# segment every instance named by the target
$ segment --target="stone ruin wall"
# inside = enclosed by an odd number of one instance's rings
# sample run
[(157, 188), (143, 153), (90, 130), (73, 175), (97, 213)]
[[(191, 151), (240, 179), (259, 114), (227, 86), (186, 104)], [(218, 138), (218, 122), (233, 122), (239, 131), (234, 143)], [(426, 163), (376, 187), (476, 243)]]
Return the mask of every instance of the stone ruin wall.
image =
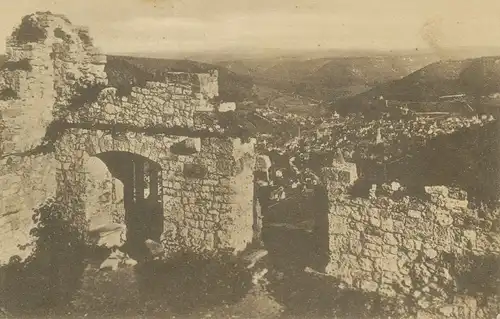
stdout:
[[(54, 30), (60, 28), (68, 33), (80, 33), (79, 29), (73, 28), (61, 17), (44, 14), (27, 16), (7, 41), (6, 61), (0, 72), (0, 112), (1, 178), (2, 182), (0, 222), (2, 238), (0, 242), (0, 261), (7, 262), (10, 256), (17, 255), (25, 258), (31, 250), (20, 250), (17, 246), (29, 243), (29, 231), (33, 226), (33, 209), (55, 194), (56, 186), (55, 174), (57, 165), (53, 153), (41, 151), (40, 146), (47, 132), (47, 128), (54, 119), (54, 107), (62, 102), (65, 85), (60, 76), (64, 68), (74, 70), (88, 77), (94, 76), (96, 80), (105, 78), (101, 56), (94, 53), (92, 47), (83, 44), (79, 37), (73, 37), (72, 51), (66, 50), (68, 56), (55, 58), (66, 44), (63, 40), (53, 36)], [(33, 27), (43, 31), (33, 40)]]
[[(467, 208), (468, 202), (463, 192), (456, 192), (443, 186), (426, 187), (427, 200), (407, 196), (399, 198), (388, 196), (372, 198), (357, 198), (346, 194), (346, 188), (354, 183), (357, 177), (355, 164), (341, 164), (334, 163), (333, 167), (323, 168), (323, 176), (327, 191), (329, 205), (327, 239), (328, 261), (325, 272), (334, 278), (338, 279), (345, 288), (357, 290), (411, 303), (418, 318), (488, 318), (492, 314), (485, 311), (497, 308), (498, 299), (481, 308), (479, 299), (462, 292), (457, 285), (455, 274), (457, 263), (462, 263), (469, 256), (488, 257), (500, 255), (499, 234), (493, 231), (488, 223), (481, 223), (477, 212)], [(483, 278), (467, 278), (477, 282)]]
[[(100, 153), (112, 151), (133, 152), (161, 164), (163, 177), (164, 231), (162, 242), (171, 252), (187, 247), (194, 249), (243, 249), (252, 239), (253, 182), (254, 156), (253, 143), (243, 143), (239, 139), (224, 135), (207, 137), (200, 133), (214, 131), (215, 127), (200, 120), (200, 114), (231, 109), (232, 105), (218, 105), (213, 101), (218, 92), (216, 72), (199, 75), (180, 73), (166, 74), (162, 81), (146, 83), (145, 87), (134, 87), (129, 95), (121, 96), (115, 88), (98, 89), (93, 100), (73, 100), (79, 93), (106, 85), (105, 58), (92, 44), (85, 29), (72, 26), (64, 17), (40, 12), (24, 19), (23, 24), (43, 30), (38, 40), (26, 39), (14, 33), (7, 43), (7, 66), (0, 71), (0, 90), (16, 94), (7, 100), (3, 94), (0, 101), (1, 124), (0, 213), (0, 263), (7, 262), (12, 255), (27, 256), (29, 249), (23, 251), (19, 247), (29, 242), (29, 231), (33, 226), (33, 209), (55, 195), (71, 203), (75, 200), (81, 204), (75, 213), (85, 216), (92, 226), (108, 222), (122, 222), (124, 218), (120, 182), (113, 178), (103, 163), (94, 157)], [(323, 176), (330, 206), (327, 218), (328, 274), (340, 280), (347, 287), (392, 298), (405, 298), (413, 301), (421, 318), (453, 317), (458, 318), (485, 318), (473, 297), (451, 295), (447, 287), (453, 285), (449, 265), (443, 262), (445, 254), (460, 256), (468, 254), (497, 256), (500, 252), (498, 236), (482, 225), (471, 226), (468, 221), (479, 219), (466, 206), (466, 201), (434, 187), (430, 200), (422, 202), (411, 198), (406, 202), (389, 198), (366, 199), (350, 197), (343, 191), (357, 179), (355, 166), (349, 163), (323, 169)], [(172, 145), (190, 144), (192, 154), (184, 155), (172, 151)], [(190, 167), (199, 168), (203, 173), (194, 177), (188, 174)], [(64, 126), (54, 132), (53, 122)]]
[[(166, 136), (145, 136), (135, 133), (124, 134), (125, 138), (117, 140), (108, 132), (97, 130), (72, 129), (57, 144), (57, 160), (62, 164), (58, 172), (59, 182), (62, 190), (71, 189), (75, 193), (71, 196), (81, 196), (80, 201), (84, 203), (87, 217), (97, 210), (108, 212), (107, 218), (100, 215), (95, 217), (114, 222), (123, 222), (124, 216), (112, 215), (113, 211), (102, 209), (89, 200), (88, 194), (95, 194), (99, 196), (100, 192), (90, 192), (88, 175), (89, 170), (87, 164), (93, 155), (110, 151), (118, 151), (129, 152), (144, 156), (160, 164), (162, 168), (164, 217), (164, 233), (161, 240), (170, 253), (185, 248), (200, 250), (227, 249), (243, 250), (252, 238), (253, 215), (252, 214), (253, 188), (242, 189), (241, 180), (253, 182), (253, 143), (241, 144), (238, 140), (230, 138), (205, 138), (193, 139), (200, 147), (197, 153), (190, 155), (180, 155), (168, 152), (171, 146), (191, 138)], [(196, 166), (207, 173), (193, 177), (187, 172), (191, 166)], [(119, 186), (114, 188), (120, 189), (120, 181), (113, 180)]]
[(99, 92), (95, 100), (74, 112), (67, 112), (66, 121), (73, 124), (112, 125), (121, 124), (133, 128), (150, 128), (159, 127), (163, 128), (174, 127), (193, 129), (200, 129), (195, 123), (196, 112), (215, 112), (215, 105), (210, 101), (218, 95), (218, 75), (216, 70), (209, 74), (167, 73), (162, 82), (147, 82), (145, 87), (133, 87), (130, 95), (120, 96), (116, 88), (107, 88)]
[[(64, 17), (47, 13), (37, 13), (24, 18), (21, 24), (7, 41), (6, 50), (6, 61), (0, 73), (0, 87), (2, 91), (8, 90), (15, 95), (6, 101), (4, 95), (0, 104), (3, 119), (2, 124), (2, 141), (3, 155), (30, 150), (39, 145), (41, 140), (46, 134), (46, 130), (57, 114), (57, 110), (69, 105), (77, 87), (81, 85), (103, 85), (107, 83), (105, 69), (106, 57), (93, 46), (84, 28), (72, 26)], [(36, 32), (40, 33), (35, 37)]]
[(33, 213), (33, 209), (50, 197), (55, 194), (56, 181), (55, 180), (56, 166), (52, 155), (29, 156), (28, 157), (14, 156), (5, 158), (1, 160), (0, 176), (0, 237), (0, 264), (9, 261), (10, 257), (17, 255), (23, 258), (27, 257), (30, 253), (30, 249), (20, 249), (20, 246), (30, 243), (30, 236), (29, 231), (35, 225), (32, 219)]
[[(203, 121), (203, 116), (234, 109), (234, 103), (217, 104), (215, 100), (218, 94), (218, 75), (216, 71), (205, 74), (167, 73), (161, 82), (149, 82), (143, 87), (134, 87), (129, 95), (120, 96), (115, 88), (104, 88), (107, 84), (107, 74), (103, 71), (107, 58), (94, 47), (86, 29), (73, 26), (65, 17), (48, 13), (40, 12), (26, 17), (7, 42), (7, 63), (0, 72), (1, 156), (2, 166), (0, 173), (3, 188), (0, 194), (0, 263), (8, 262), (11, 256), (27, 257), (31, 249), (19, 249), (30, 241), (29, 231), (34, 225), (32, 219), (33, 209), (45, 203), (48, 198), (56, 196), (70, 205), (79, 204), (74, 213), (84, 216), (92, 227), (108, 221), (122, 222), (124, 218), (122, 183), (111, 176), (105, 165), (94, 157), (101, 152), (116, 151), (132, 152), (149, 158), (162, 165), (165, 221), (165, 232), (162, 237), (165, 246), (171, 250), (189, 249), (232, 249), (240, 252), (252, 240), (252, 217), (253, 184), (243, 191), (238, 183), (252, 181), (254, 160), (253, 141), (245, 143), (222, 132), (205, 138), (204, 133), (220, 130), (216, 123)], [(190, 156), (172, 153), (170, 147), (175, 143), (191, 145), (195, 150)], [(186, 168), (190, 165), (207, 173), (194, 177), (187, 176)], [(241, 205), (242, 200), (249, 204)]]

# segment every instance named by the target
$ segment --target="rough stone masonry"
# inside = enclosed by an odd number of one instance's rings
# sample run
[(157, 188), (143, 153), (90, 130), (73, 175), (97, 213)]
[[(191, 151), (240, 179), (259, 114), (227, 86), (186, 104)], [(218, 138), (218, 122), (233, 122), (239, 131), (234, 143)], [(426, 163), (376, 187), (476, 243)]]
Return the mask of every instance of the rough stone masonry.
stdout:
[(253, 233), (253, 192), (254, 140), (242, 140), (217, 122), (218, 115), (234, 109), (234, 103), (218, 103), (218, 74), (215, 70), (205, 74), (165, 73), (124, 95), (115, 88), (107, 87), (106, 58), (93, 44), (86, 28), (73, 26), (65, 17), (47, 12), (39, 12), (25, 17), (7, 42), (7, 60), (0, 73), (1, 153), (0, 180), (0, 263), (7, 262), (12, 255), (26, 257), (31, 251), (19, 249), (30, 241), (29, 232), (34, 225), (32, 220), (33, 210), (53, 196), (71, 208), (68, 218), (88, 228), (112, 222), (123, 223), (127, 220), (124, 190), (127, 184), (113, 173), (113, 167), (106, 158), (125, 158), (131, 154), (158, 168), (149, 178), (158, 178), (154, 191), (159, 192), (163, 213), (161, 241), (168, 251), (185, 250), (223, 250), (241, 251), (251, 242)]
[[(467, 194), (463, 191), (443, 186), (428, 186), (424, 189), (427, 199), (404, 195), (396, 196), (399, 185), (384, 195), (365, 198), (351, 196), (348, 191), (357, 178), (356, 166), (351, 163), (340, 163), (334, 162), (332, 166), (323, 168), (323, 181), (327, 191), (329, 207), (326, 235), (328, 261), (324, 272), (339, 280), (345, 288), (376, 294), (385, 298), (401, 301), (416, 313), (417, 318), (493, 318), (499, 312), (498, 299), (488, 295), (485, 286), (492, 285), (498, 289), (494, 282), (488, 282), (498, 277), (498, 265), (495, 261), (491, 269), (487, 263), (500, 255), (499, 234), (491, 227), (491, 223), (479, 217), (477, 211), (468, 208)], [(466, 273), (460, 274), (460, 269), (469, 269)]]

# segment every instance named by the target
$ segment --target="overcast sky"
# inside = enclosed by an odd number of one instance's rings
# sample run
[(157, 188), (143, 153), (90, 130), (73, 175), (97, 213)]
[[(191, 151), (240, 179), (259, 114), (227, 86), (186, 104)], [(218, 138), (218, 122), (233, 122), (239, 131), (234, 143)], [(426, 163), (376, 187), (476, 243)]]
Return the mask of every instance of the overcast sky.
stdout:
[[(41, 10), (63, 13), (75, 23), (89, 26), (96, 44), (108, 53), (127, 52), (234, 50), (245, 50), (275, 48), (304, 50), (317, 48), (328, 49), (380, 49), (385, 50), (438, 48), (464, 46), (500, 46), (500, 0), (492, 0), (289, 0), (63, 0), (0, 0), (2, 4), (0, 15), (0, 37), (4, 39), (20, 21), (22, 15)], [(0, 51), (4, 51), (4, 41), (0, 41)]]

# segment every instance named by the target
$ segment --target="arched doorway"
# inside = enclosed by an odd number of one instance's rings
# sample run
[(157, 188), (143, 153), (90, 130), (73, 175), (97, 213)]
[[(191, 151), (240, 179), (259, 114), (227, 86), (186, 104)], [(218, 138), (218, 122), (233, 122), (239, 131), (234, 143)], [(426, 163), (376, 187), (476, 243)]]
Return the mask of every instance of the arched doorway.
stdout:
[(163, 206), (162, 173), (161, 166), (157, 163), (145, 157), (133, 153), (118, 151), (111, 151), (94, 155), (105, 163), (113, 177), (121, 181), (123, 185), (123, 202), (125, 210), (125, 223), (127, 227), (127, 237), (125, 248), (130, 256), (136, 259), (142, 258), (148, 253), (144, 243), (147, 239), (151, 239), (159, 243), (163, 230)]

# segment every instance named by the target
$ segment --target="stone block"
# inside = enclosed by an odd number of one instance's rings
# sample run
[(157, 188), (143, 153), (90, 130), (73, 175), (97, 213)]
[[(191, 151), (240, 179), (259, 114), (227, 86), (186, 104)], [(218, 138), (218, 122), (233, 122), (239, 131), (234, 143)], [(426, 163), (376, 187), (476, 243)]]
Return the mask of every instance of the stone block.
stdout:
[(236, 109), (236, 104), (233, 102), (224, 102), (226, 103), (221, 103), (219, 106), (218, 111), (221, 112), (235, 111)]
[(376, 282), (370, 281), (362, 281), (360, 284), (360, 289), (369, 292), (374, 292), (378, 290), (379, 286)]
[(170, 151), (175, 154), (180, 155), (192, 155), (200, 152), (201, 150), (201, 139), (199, 138), (187, 138), (183, 140), (174, 144), (170, 147)]
[(89, 230), (89, 235), (90, 239), (94, 241), (97, 246), (103, 246), (109, 248), (122, 246), (126, 239), (126, 226), (121, 224), (111, 223), (109, 224), (103, 224)]
[(384, 239), (385, 243), (391, 246), (395, 246), (398, 245), (398, 242), (394, 235), (390, 233), (386, 233), (384, 236)]
[(218, 71), (216, 70), (212, 70), (208, 73), (202, 74), (198, 74), (198, 78), (200, 87), (200, 93), (208, 99), (211, 99), (219, 95), (218, 78)]
[(441, 307), (439, 310), (440, 313), (446, 317), (450, 317), (453, 313), (454, 308), (452, 308), (454, 307), (449, 305), (447, 306)]
[(449, 188), (448, 191), (448, 196), (449, 198), (458, 200), (463, 201), (467, 201), (468, 197), (468, 196), (467, 192), (461, 189), (457, 188)]
[(385, 284), (387, 285), (383, 285), (378, 289), (378, 293), (382, 295), (383, 296), (392, 297), (396, 297), (397, 293), (396, 292), (392, 287), (392, 286)]
[(381, 226), (381, 222), (380, 219), (379, 219), (375, 217), (371, 217), (370, 220), (370, 224), (375, 227), (379, 227)]
[(446, 198), (448, 199), (444, 200), (444, 207), (445, 207), (449, 209), (466, 209), (468, 206), (469, 202), (466, 200), (459, 200), (450, 198)]
[(463, 235), (466, 240), (467, 244), (471, 246), (471, 247), (475, 247), (477, 242), (477, 233), (473, 230), (464, 230), (463, 233)]
[(205, 234), (205, 245), (206, 245), (208, 249), (212, 249), (216, 247), (214, 247), (215, 239), (214, 234), (210, 233), (206, 233), (208, 234)]
[(364, 258), (362, 257), (360, 258), (359, 259), (359, 265), (362, 270), (369, 272), (373, 272), (374, 270), (374, 264), (372, 260), (368, 258)]
[(347, 221), (344, 217), (332, 215), (330, 215), (329, 218), (329, 233), (333, 235), (339, 234), (343, 234), (347, 233), (348, 229)]
[(449, 191), (447, 187), (445, 186), (425, 186), (424, 189), (426, 193), (432, 196), (439, 196), (448, 197)]
[(214, 112), (215, 110), (213, 105), (202, 99), (195, 105), (195, 111), (198, 112)]
[(436, 220), (437, 223), (442, 226), (445, 227), (449, 226), (453, 224), (453, 219), (451, 215), (448, 211), (439, 209), (435, 212)]
[(388, 218), (385, 218), (381, 220), (381, 228), (383, 231), (392, 232), (394, 229), (394, 224), (392, 219)]
[(418, 219), (422, 218), (422, 213), (419, 211), (413, 210), (409, 210), (408, 212), (408, 216), (412, 218)]

